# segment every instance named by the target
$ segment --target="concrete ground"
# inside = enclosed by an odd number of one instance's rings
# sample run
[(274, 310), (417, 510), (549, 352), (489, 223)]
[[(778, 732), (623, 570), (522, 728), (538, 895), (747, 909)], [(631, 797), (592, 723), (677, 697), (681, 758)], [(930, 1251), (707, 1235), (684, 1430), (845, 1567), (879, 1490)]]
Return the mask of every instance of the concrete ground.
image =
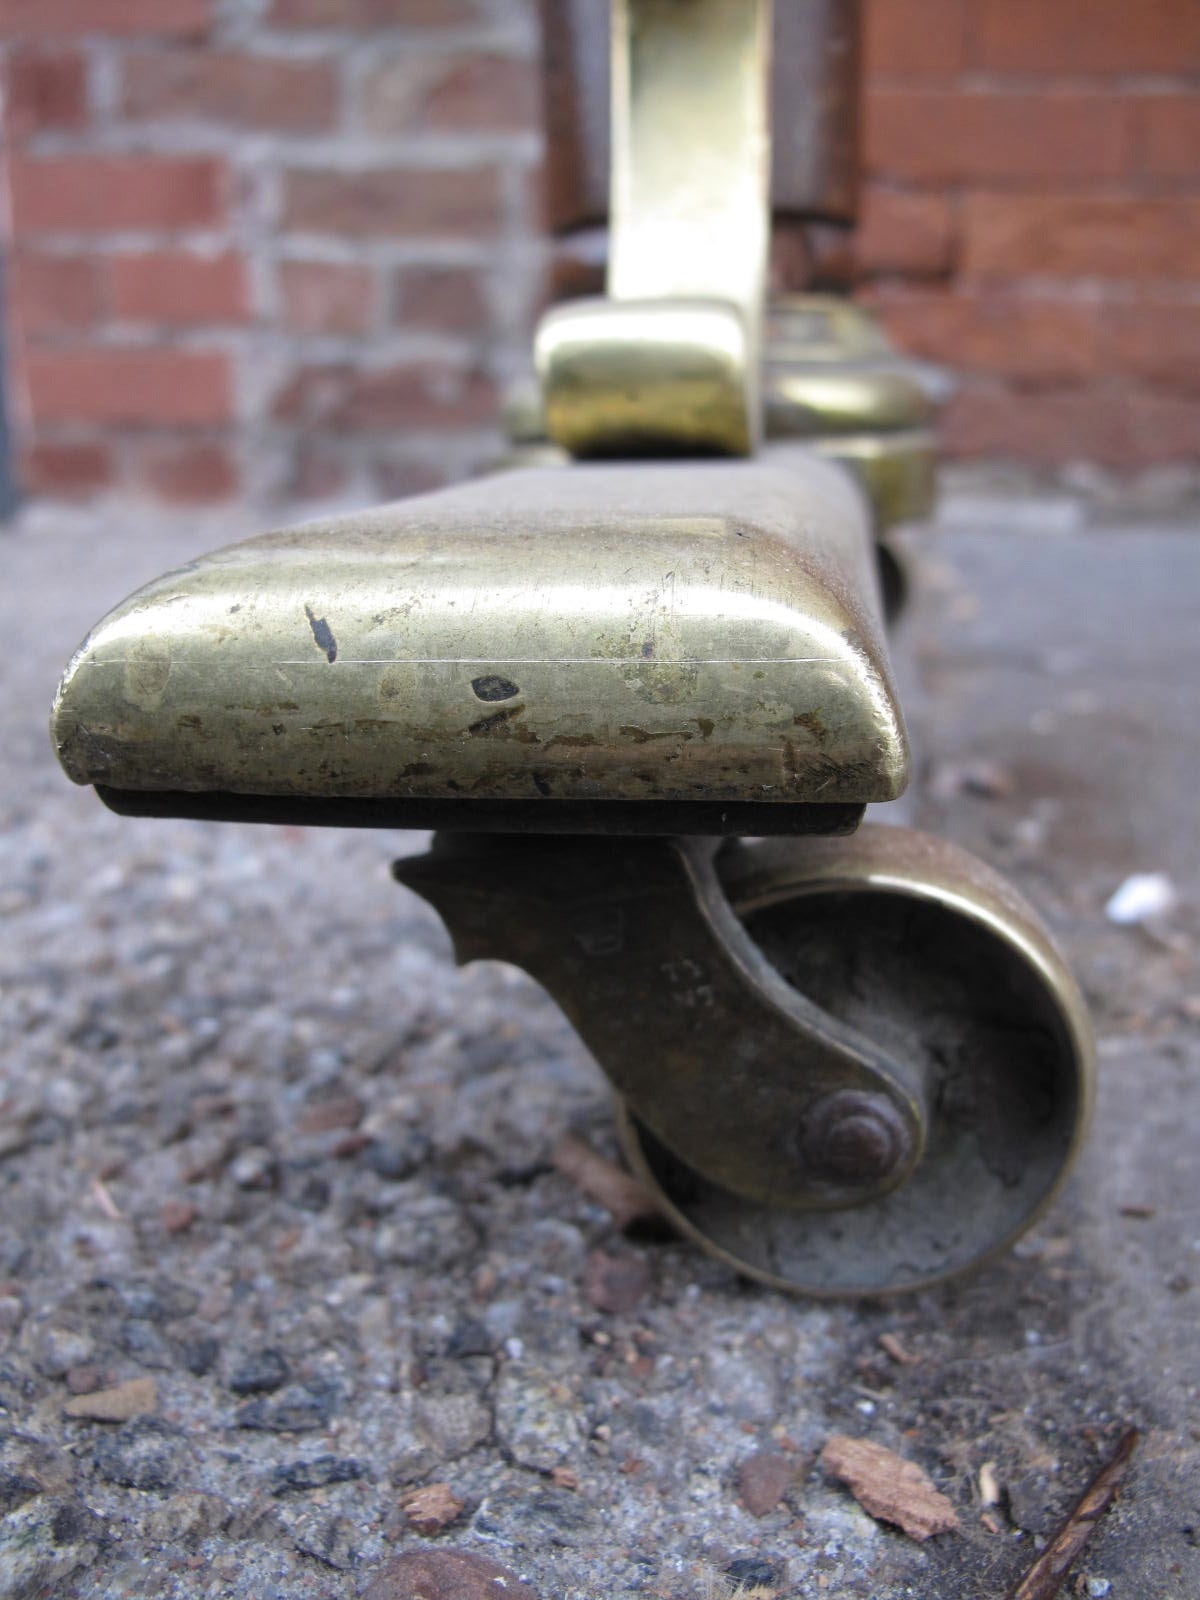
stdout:
[[(1063, 1593), (1145, 1600), (1190, 1600), (1200, 1593), (1200, 830), (1199, 540), (1184, 526), (1089, 528), (1034, 504), (982, 499), (907, 539), (918, 577), (908, 701), (921, 761), (914, 820), (969, 847), (1012, 876), (1063, 937), (1089, 995), (1100, 1040), (1100, 1098), (1091, 1142), (1064, 1199), (1010, 1257), (952, 1286), (889, 1303), (812, 1304), (748, 1285), (683, 1243), (631, 1241), (547, 1159), (565, 1129), (614, 1149), (605, 1084), (551, 1003), (520, 974), (494, 965), (455, 970), (438, 920), (388, 880), (391, 858), (421, 843), (398, 835), (120, 820), (61, 777), (44, 721), (57, 673), (88, 625), (135, 584), (244, 528), (40, 515), (0, 538), (0, 919), (0, 1596), (354, 1597), (391, 1552), (442, 1546), (485, 1553), (524, 1576), (541, 1598), (699, 1600), (755, 1580), (782, 1595), (977, 1600), (1003, 1596), (1130, 1422), (1144, 1433), (1130, 1482)], [(831, 1432), (870, 1437), (920, 1464), (957, 1507), (962, 1529), (920, 1544), (870, 1519), (816, 1461)], [(1177, 899), (1146, 925), (1116, 926), (1104, 906), (1129, 873), (1167, 873)], [(463, 1509), (444, 1533), (417, 1533), (398, 1503), (408, 1488), (446, 1482)], [(777, 1508), (757, 1518), (744, 1506), (746, 1460), (767, 1451), (795, 1473)], [(70, 1401), (133, 1378), (146, 1416), (107, 1422), (65, 1415)], [(596, 1290), (601, 1254), (625, 1263), (623, 1294)], [(980, 1504), (985, 1463), (1003, 1492), (996, 1507)]]

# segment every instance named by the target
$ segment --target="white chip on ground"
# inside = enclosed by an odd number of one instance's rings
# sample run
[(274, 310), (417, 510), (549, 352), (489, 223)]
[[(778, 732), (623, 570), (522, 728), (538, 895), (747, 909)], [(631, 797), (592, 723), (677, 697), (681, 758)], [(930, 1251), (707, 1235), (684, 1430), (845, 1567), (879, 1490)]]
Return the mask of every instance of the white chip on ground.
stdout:
[(1134, 873), (1126, 878), (1106, 904), (1105, 913), (1109, 921), (1123, 925), (1136, 924), (1170, 909), (1175, 900), (1175, 890), (1170, 878), (1164, 873)]

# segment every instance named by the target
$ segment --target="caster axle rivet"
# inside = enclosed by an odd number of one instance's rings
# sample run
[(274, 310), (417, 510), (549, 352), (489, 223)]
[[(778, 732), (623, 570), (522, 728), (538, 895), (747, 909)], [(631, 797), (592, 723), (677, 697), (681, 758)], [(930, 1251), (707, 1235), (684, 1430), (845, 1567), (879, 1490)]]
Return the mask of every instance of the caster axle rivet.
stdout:
[(872, 1187), (890, 1177), (911, 1155), (911, 1135), (900, 1112), (885, 1095), (844, 1089), (822, 1096), (809, 1110), (802, 1128), (802, 1151), (807, 1166), (822, 1179), (846, 1187)]

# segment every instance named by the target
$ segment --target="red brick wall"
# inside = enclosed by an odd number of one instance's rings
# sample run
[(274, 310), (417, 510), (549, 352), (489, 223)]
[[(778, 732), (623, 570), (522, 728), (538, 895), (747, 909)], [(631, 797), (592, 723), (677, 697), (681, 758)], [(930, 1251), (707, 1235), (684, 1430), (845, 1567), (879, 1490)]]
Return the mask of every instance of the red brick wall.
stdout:
[[(542, 253), (538, 240), (534, 0), (0, 0), (9, 199), (10, 401), (23, 445), (20, 475), (31, 492), (89, 495), (113, 487), (184, 501), (401, 492), (465, 472), (491, 448), (497, 391), (525, 362)], [(1127, 469), (1196, 455), (1200, 439), (1200, 0), (867, 0), (866, 176), (858, 251), (862, 290), (905, 348), (956, 367), (964, 378), (943, 430), (950, 452), (1052, 464), (1084, 458)]]
[(962, 374), (962, 385), (943, 422), (945, 448), (959, 456), (1007, 456), (1045, 466), (1081, 459), (1129, 470), (1200, 454), (1200, 0), (867, 0), (866, 185), (860, 255), (867, 281), (862, 290), (904, 349), (946, 363)]
[(525, 362), (541, 257), (536, 218), (536, 47), (533, 0), (0, 0), (11, 220), (9, 252), (10, 401), (23, 447), (19, 475), (30, 492), (89, 495), (114, 487), (184, 502), (403, 492), (462, 474), (493, 448), (498, 389)]

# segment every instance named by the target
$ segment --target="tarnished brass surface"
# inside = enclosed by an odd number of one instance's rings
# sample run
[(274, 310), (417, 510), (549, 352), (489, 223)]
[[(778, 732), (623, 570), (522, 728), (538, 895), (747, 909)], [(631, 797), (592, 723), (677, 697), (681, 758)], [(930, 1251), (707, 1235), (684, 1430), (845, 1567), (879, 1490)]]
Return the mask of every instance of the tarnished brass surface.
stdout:
[(743, 455), (753, 450), (761, 434), (761, 324), (769, 235), (768, 188), (769, 145), (768, 78), (772, 0), (613, 0), (611, 224), (606, 300), (581, 301), (551, 313), (536, 342), (549, 437), (578, 455), (709, 450)]
[(898, 363), (889, 365), (859, 361), (788, 363), (771, 359), (764, 377), (769, 434), (781, 437), (906, 430), (927, 425), (933, 412), (924, 392)]
[(871, 501), (877, 533), (904, 521), (928, 516), (935, 500), (935, 447), (931, 426), (944, 377), (928, 366), (899, 357), (876, 322), (863, 310), (833, 296), (803, 295), (776, 300), (770, 308), (763, 380), (766, 431), (773, 438), (804, 438), (829, 459), (837, 460), (857, 478)]
[[(857, 479), (871, 503), (875, 532), (930, 515), (936, 499), (936, 448), (932, 425), (937, 404), (949, 386), (940, 370), (898, 356), (873, 318), (857, 306), (828, 295), (804, 295), (781, 298), (770, 305), (763, 370), (765, 431), (770, 439), (803, 439), (816, 451), (846, 468)], [(588, 416), (608, 404), (615, 438), (626, 399), (618, 360), (604, 390), (603, 352), (588, 336), (586, 324), (595, 301), (566, 303), (544, 320), (540, 337), (562, 340), (570, 359), (558, 363), (565, 374), (576, 357), (586, 366), (592, 401), (580, 415), (585, 430)], [(570, 454), (549, 440), (542, 392), (536, 383), (515, 384), (506, 398), (504, 421), (507, 435), (518, 446), (498, 464), (565, 464)], [(705, 360), (698, 325), (692, 361), (697, 378), (710, 375), (715, 355)], [(693, 403), (695, 448), (713, 448), (699, 404)], [(570, 411), (559, 422), (575, 450), (585, 451), (588, 437), (572, 435)], [(672, 414), (681, 433), (687, 398), (681, 384)], [(671, 358), (684, 366), (688, 354), (676, 345)], [(710, 405), (721, 391), (709, 387), (702, 399)], [(642, 353), (649, 364), (653, 347), (651, 334)], [(638, 441), (626, 427), (626, 447), (636, 447)]]
[(863, 308), (840, 295), (814, 294), (788, 294), (772, 298), (767, 317), (767, 340), (772, 358), (784, 363), (796, 361), (848, 361), (894, 355), (893, 349), (878, 322)]
[(751, 343), (756, 348), (765, 290), (768, 235), (767, 176), (769, 153), (768, 69), (770, 53), (771, 0), (613, 0), (613, 133), (609, 294), (616, 300), (716, 298), (742, 311)]
[(828, 460), (837, 462), (858, 480), (870, 502), (875, 530), (878, 535), (901, 523), (930, 516), (936, 503), (936, 445), (933, 434), (925, 429), (882, 434), (836, 435), (811, 439), (810, 446)]
[(448, 926), (460, 963), (487, 957), (514, 962), (552, 993), (621, 1094), (674, 1157), (751, 1205), (827, 1209), (861, 1204), (903, 1185), (922, 1156), (927, 1116), (923, 1080), (905, 1040), (890, 1039), (882, 1046), (813, 1003), (781, 978), (734, 917), (714, 869), (715, 840), (503, 839), (438, 835), (430, 854), (397, 862), (395, 876), (434, 904)]
[(538, 325), (534, 357), (545, 395), (544, 428), (550, 440), (577, 457), (691, 454), (750, 454), (754, 444), (745, 392), (753, 366), (744, 319), (732, 305), (718, 300), (620, 301), (591, 299), (568, 302), (548, 312)]
[(1094, 1044), (1083, 998), (1062, 957), (1034, 911), (1013, 888), (976, 858), (945, 842), (903, 829), (867, 825), (850, 838), (732, 842), (717, 856), (717, 869), (730, 904), (765, 959), (810, 999), (884, 1048), (906, 1051), (911, 1070), (924, 1071), (929, 1120), (924, 1155), (902, 1186), (836, 1213), (794, 1213), (748, 1201), (676, 1155), (630, 1103), (623, 1114), (623, 1140), (636, 1170), (683, 1232), (745, 1273), (772, 1284), (813, 1294), (871, 1294), (912, 1289), (973, 1266), (1012, 1243), (1053, 1201), (1087, 1132), (1094, 1091)]
[(70, 664), (53, 713), (53, 739), (69, 776), (112, 789), (354, 799), (655, 802), (860, 804), (895, 797), (907, 779), (906, 740), (887, 665), (869, 539), (860, 498), (842, 474), (799, 446), (777, 447), (750, 461), (662, 463), (520, 470), (368, 512), (262, 537), (203, 558), (150, 584), (100, 623)]

